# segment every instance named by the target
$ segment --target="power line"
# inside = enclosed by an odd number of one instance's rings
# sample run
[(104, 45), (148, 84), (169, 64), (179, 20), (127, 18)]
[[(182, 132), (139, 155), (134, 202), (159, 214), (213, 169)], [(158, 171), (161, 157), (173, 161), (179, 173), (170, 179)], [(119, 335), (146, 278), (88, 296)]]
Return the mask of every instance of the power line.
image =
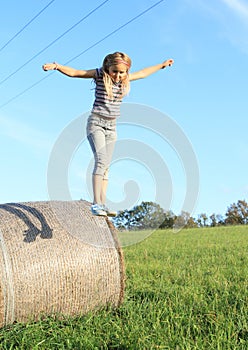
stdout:
[[(77, 26), (83, 21), (95, 12), (107, 2), (110, 0), (104, 0), (100, 5), (95, 8), (82, 18), (76, 23), (59, 36), (49, 44), (28, 60), (14, 71), (7, 76), (7, 77), (0, 81), (0, 85), (1, 85), (10, 78), (18, 72), (36, 58), (42, 53), (50, 47), (67, 34), (73, 29)], [(54, 1), (56, 0), (52, 0)]]
[(0, 52), (9, 44), (19, 35), (20, 35), (22, 31), (28, 27), (31, 23), (45, 11), (55, 0), (50, 1), (42, 10), (41, 10), (26, 24), (10, 39), (0, 48)]
[(70, 63), (88, 51), (102, 42), (114, 34), (128, 25), (143, 15), (148, 12), (159, 4), (165, 0), (161, 0), (156, 3), (139, 14), (131, 19), (127, 22), (116, 29), (98, 41), (89, 47), (72, 58), (68, 61), (64, 63), (66, 65)]
[[(153, 5), (134, 17), (108, 34), (98, 41), (89, 47), (72, 58), (63, 64), (66, 65), (70, 63), (91, 49), (99, 44), (128, 25), (145, 14), (164, 1), (165, 0), (160, 0)], [(16, 95), (0, 106), (0, 110), (1, 109), (22, 95), (36, 86), (43, 81), (48, 78), (53, 74), (54, 74), (54, 71), (52, 72), (25, 89)]]

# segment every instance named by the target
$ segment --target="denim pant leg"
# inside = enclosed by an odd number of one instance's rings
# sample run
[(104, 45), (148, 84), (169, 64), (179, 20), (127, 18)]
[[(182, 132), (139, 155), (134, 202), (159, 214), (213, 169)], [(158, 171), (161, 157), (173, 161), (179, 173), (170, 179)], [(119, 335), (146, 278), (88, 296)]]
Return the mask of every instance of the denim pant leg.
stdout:
[(116, 132), (115, 121), (109, 120), (104, 119), (98, 116), (92, 116), (89, 118), (87, 128), (87, 136), (95, 158), (95, 163), (93, 173), (95, 175), (100, 175), (104, 177), (102, 178), (108, 180), (108, 170), (112, 157), (114, 149), (116, 138)]

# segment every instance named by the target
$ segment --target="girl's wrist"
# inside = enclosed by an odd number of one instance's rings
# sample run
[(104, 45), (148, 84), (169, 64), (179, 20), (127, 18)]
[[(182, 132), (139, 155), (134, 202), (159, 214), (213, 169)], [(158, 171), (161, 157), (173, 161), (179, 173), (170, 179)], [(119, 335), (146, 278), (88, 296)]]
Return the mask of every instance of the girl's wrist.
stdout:
[(57, 66), (59, 66), (58, 63), (54, 62), (55, 67), (54, 65), (54, 70), (58, 70), (59, 67)]

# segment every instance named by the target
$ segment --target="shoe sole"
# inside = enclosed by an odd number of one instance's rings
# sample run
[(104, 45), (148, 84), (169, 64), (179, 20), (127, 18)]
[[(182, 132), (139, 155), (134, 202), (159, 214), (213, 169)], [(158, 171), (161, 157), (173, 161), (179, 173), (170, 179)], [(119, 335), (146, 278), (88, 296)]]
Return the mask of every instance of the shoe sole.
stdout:
[(97, 216), (101, 216), (106, 217), (107, 215), (107, 213), (100, 213), (92, 212), (92, 215)]

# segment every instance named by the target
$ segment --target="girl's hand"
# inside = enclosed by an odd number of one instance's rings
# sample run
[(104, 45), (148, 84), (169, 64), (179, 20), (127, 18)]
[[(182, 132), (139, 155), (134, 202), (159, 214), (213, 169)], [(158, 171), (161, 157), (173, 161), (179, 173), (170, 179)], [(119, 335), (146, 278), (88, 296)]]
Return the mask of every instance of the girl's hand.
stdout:
[(174, 62), (174, 60), (173, 59), (169, 59), (165, 61), (162, 63), (162, 69), (163, 69), (168, 66), (172, 66)]
[(53, 70), (57, 70), (58, 66), (58, 64), (54, 62), (55, 63), (47, 63), (42, 66), (42, 68), (44, 71)]

